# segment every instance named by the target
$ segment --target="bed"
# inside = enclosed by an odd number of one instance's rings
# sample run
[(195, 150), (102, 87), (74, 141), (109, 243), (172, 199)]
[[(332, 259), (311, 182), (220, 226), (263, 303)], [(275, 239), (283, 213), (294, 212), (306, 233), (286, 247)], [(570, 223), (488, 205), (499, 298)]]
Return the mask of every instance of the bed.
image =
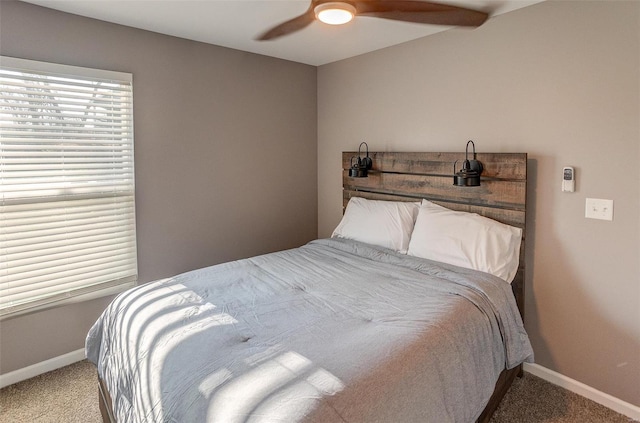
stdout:
[[(101, 411), (105, 422), (417, 422), (486, 422), (524, 363), (534, 357), (522, 323), (525, 243), (521, 242), (506, 280), (494, 274), (420, 257), (420, 244), (405, 244), (409, 252), (348, 237), (348, 230), (329, 239), (318, 239), (302, 247), (200, 269), (134, 288), (118, 296), (91, 329), (86, 343), (87, 358), (97, 365)], [(459, 153), (371, 153), (373, 166), (367, 178), (349, 178), (352, 151), (342, 156), (345, 219), (360, 203), (417, 212), (416, 231), (424, 210), (441, 211), (438, 207), (480, 215), (519, 229), (518, 236), (523, 238), (526, 212), (526, 154), (477, 154), (485, 167), (481, 187), (452, 187), (452, 166)]]

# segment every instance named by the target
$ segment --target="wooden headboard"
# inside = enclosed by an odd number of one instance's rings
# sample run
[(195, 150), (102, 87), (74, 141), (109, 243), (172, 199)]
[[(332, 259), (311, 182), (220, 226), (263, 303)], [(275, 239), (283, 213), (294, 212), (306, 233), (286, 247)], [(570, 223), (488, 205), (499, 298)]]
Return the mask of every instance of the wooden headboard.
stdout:
[(465, 153), (393, 152), (369, 152), (373, 165), (367, 178), (350, 178), (349, 171), (352, 156), (357, 156), (358, 152), (342, 152), (343, 183), (343, 208), (347, 204), (350, 198), (355, 196), (369, 199), (403, 201), (415, 201), (423, 198), (454, 210), (473, 212), (493, 219), (523, 229), (523, 239), (521, 245), (519, 268), (512, 285), (520, 313), (524, 316), (525, 235), (526, 210), (527, 153), (478, 153), (477, 158), (483, 165), (484, 169), (481, 179), (481, 187), (462, 187), (453, 185), (454, 163), (458, 159), (457, 170), (461, 167)]

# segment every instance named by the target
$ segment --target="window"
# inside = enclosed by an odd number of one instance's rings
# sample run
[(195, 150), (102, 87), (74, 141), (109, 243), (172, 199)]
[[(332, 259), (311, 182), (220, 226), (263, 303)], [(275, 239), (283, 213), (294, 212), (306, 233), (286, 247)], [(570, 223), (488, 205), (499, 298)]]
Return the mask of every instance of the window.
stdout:
[(132, 74), (82, 68), (4, 57), (0, 57), (0, 318), (50, 306), (65, 301), (116, 292), (134, 285), (137, 279), (137, 263), (135, 229), (132, 97)]

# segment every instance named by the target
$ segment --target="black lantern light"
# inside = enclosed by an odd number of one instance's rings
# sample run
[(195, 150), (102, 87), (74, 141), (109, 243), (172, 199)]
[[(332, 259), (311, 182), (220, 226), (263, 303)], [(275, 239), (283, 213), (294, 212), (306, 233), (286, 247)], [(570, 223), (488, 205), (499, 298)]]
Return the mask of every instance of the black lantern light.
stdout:
[[(368, 175), (368, 170), (372, 168), (372, 160), (369, 156), (368, 148), (368, 144), (366, 142), (362, 142), (359, 147), (358, 152), (358, 156), (353, 156), (351, 159), (351, 166), (349, 170), (349, 176), (354, 178), (367, 177)], [(362, 157), (361, 149), (364, 144), (366, 147), (366, 156)]]
[[(482, 163), (477, 160), (476, 159), (475, 143), (470, 139), (467, 143), (465, 153), (465, 159), (461, 170), (456, 173), (456, 168), (457, 160), (454, 164), (454, 185), (461, 186), (480, 186), (480, 176), (483, 170)], [(473, 159), (469, 160), (468, 155), (468, 149), (470, 143), (473, 148)]]

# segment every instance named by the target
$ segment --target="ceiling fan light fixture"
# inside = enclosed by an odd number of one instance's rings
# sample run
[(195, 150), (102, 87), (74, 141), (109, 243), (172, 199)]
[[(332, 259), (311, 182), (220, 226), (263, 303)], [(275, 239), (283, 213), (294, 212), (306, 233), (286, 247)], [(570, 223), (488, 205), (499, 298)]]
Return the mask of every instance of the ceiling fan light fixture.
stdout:
[(324, 23), (335, 25), (341, 25), (350, 22), (356, 14), (356, 8), (349, 3), (339, 2), (327, 2), (318, 5), (314, 9), (317, 18)]

